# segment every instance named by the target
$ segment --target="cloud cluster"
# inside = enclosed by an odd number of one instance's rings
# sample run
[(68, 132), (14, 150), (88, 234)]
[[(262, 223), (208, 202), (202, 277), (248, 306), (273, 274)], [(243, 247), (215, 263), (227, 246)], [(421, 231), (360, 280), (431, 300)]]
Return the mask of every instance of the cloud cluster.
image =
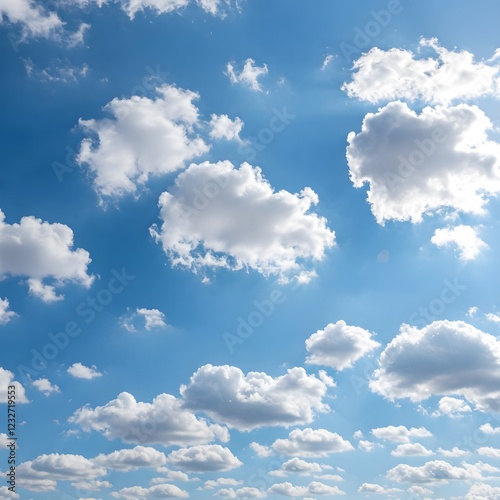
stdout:
[(419, 48), (428, 47), (434, 51), (435, 57), (417, 58), (414, 53), (408, 50), (393, 48), (387, 51), (374, 47), (358, 59), (353, 66), (354, 73), (351, 82), (343, 84), (342, 89), (350, 96), (374, 103), (399, 99), (413, 100), (420, 99), (426, 102), (447, 104), (457, 100), (468, 100), (486, 95), (499, 95), (499, 66), (475, 61), (473, 54), (467, 51), (450, 51), (440, 46), (438, 40), (421, 38)]
[(339, 320), (334, 324), (330, 323), (322, 330), (317, 331), (306, 340), (306, 348), (309, 353), (305, 363), (332, 367), (339, 371), (349, 368), (358, 360), (366, 354), (380, 346), (380, 344), (372, 339), (372, 333), (359, 327), (347, 325), (345, 321)]
[(214, 164), (210, 163), (193, 164), (176, 178), (174, 186), (167, 192), (161, 194), (159, 201), (162, 224), (160, 228), (153, 226), (150, 233), (159, 241), (174, 266), (181, 266), (195, 271), (212, 268), (224, 268), (234, 270), (246, 268), (254, 269), (265, 276), (276, 275), (283, 281), (293, 278), (306, 283), (315, 275), (314, 270), (306, 267), (309, 262), (322, 260), (326, 250), (335, 244), (335, 234), (326, 225), (326, 219), (310, 212), (311, 207), (319, 202), (317, 195), (307, 186), (297, 195), (284, 190), (276, 192), (262, 174), (261, 169), (244, 162), (238, 170), (228, 160)]
[(79, 120), (82, 129), (92, 137), (83, 139), (77, 159), (78, 163), (87, 167), (93, 178), (94, 188), (101, 197), (118, 196), (136, 193), (138, 187), (145, 184), (150, 177), (163, 175), (183, 168), (186, 162), (207, 152), (209, 148), (201, 138), (195, 134), (194, 129), (199, 123), (198, 110), (193, 101), (199, 98), (199, 94), (170, 85), (162, 85), (156, 89), (157, 98), (153, 98), (133, 96), (128, 99), (115, 98), (103, 108), (112, 118)]
[(180, 391), (183, 397), (183, 406), (191, 410), (204, 412), (217, 421), (240, 430), (245, 431), (266, 426), (288, 426), (308, 423), (312, 421), (316, 412), (326, 412), (330, 409), (323, 401), (329, 386), (333, 385), (333, 381), (327, 377), (318, 378), (314, 375), (308, 375), (303, 368), (292, 368), (284, 375), (274, 378), (263, 372), (250, 372), (245, 375), (239, 368), (232, 366), (220, 366), (204, 365), (192, 375), (189, 385), (182, 385)]
[(131, 394), (123, 392), (105, 405), (94, 408), (87, 406), (80, 408), (69, 418), (69, 422), (79, 425), (86, 432), (93, 430), (102, 434), (109, 439), (120, 439), (126, 443), (147, 444), (159, 443), (166, 446), (173, 445), (185, 446), (191, 444), (209, 443), (216, 438), (226, 442), (229, 438), (227, 429), (218, 425), (207, 423), (204, 419), (200, 419), (190, 412), (182, 408), (182, 404), (180, 400), (168, 394), (160, 394), (151, 403), (137, 402)]
[[(30, 293), (46, 302), (61, 300), (64, 296), (56, 294), (56, 289), (67, 283), (73, 283), (89, 287), (93, 281), (93, 277), (86, 272), (91, 261), (89, 252), (80, 248), (73, 250), (73, 231), (67, 225), (56, 223), (49, 223), (31, 216), (23, 217), (19, 223), (9, 224), (5, 222), (5, 215), (0, 209), (0, 253), (3, 257), (0, 261), (0, 278), (7, 275), (27, 278)], [(50, 284), (46, 283), (48, 279)]]
[(462, 321), (436, 321), (421, 329), (407, 325), (402, 325), (400, 332), (387, 346), (380, 356), (379, 367), (374, 373), (374, 378), (370, 382), (370, 388), (388, 399), (409, 398), (413, 401), (421, 401), (434, 395), (451, 396), (461, 396), (475, 404), (477, 409), (488, 411), (498, 411), (500, 407), (500, 342), (497, 338)]

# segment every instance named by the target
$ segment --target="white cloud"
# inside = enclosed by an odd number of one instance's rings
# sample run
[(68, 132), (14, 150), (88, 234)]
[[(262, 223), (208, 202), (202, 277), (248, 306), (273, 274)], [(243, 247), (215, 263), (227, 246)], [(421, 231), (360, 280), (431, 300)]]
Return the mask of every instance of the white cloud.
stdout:
[(121, 498), (127, 500), (149, 499), (164, 498), (185, 498), (189, 497), (189, 493), (172, 484), (161, 484), (145, 488), (140, 486), (136, 486), (123, 488), (117, 492), (110, 493), (113, 498)]
[(168, 457), (169, 461), (178, 468), (189, 471), (198, 472), (216, 472), (232, 470), (244, 464), (227, 448), (217, 445), (199, 445), (186, 448), (181, 448), (170, 453)]
[[(9, 386), (14, 385), (15, 387), (15, 399), (16, 403), (27, 403), (28, 401), (25, 395), (25, 391), (23, 386), (18, 382), (14, 380), (14, 375), (11, 371), (4, 369), (0, 367), (0, 403), (7, 403), (8, 399)], [(9, 391), (12, 392), (12, 389)]]
[(307, 487), (303, 486), (295, 486), (288, 482), (278, 483), (271, 486), (268, 490), (269, 493), (293, 497), (302, 496), (307, 494), (320, 495), (330, 495), (334, 496), (338, 495), (342, 495), (346, 494), (336, 486), (332, 487), (319, 482), (311, 482)]
[(17, 469), (20, 481), (22, 485), (24, 479), (41, 480), (67, 480), (90, 479), (105, 475), (107, 472), (105, 468), (87, 459), (80, 455), (52, 453), (54, 454), (44, 454), (31, 461), (23, 462)]
[(7, 19), (10, 23), (20, 25), (23, 34), (23, 38), (32, 37), (36, 37), (49, 38), (58, 34), (63, 27), (63, 23), (56, 13), (49, 12), (35, 2), (30, 0), (0, 0), (0, 24), (3, 24)]
[(262, 175), (261, 169), (244, 162), (238, 170), (228, 161), (216, 163), (193, 164), (176, 178), (174, 187), (161, 195), (159, 201), (162, 222), (161, 230), (154, 226), (149, 231), (162, 246), (174, 266), (181, 266), (197, 272), (201, 269), (227, 268), (232, 270), (253, 269), (266, 276), (277, 275), (283, 282), (293, 278), (301, 282), (308, 282), (315, 274), (308, 264), (323, 259), (325, 250), (335, 245), (335, 235), (326, 225), (326, 219), (310, 212), (311, 206), (318, 203), (318, 196), (307, 186), (297, 195), (284, 190), (277, 192)]
[(431, 437), (432, 435), (426, 428), (422, 427), (417, 428), (413, 427), (409, 429), (402, 425), (398, 426), (391, 426), (372, 429), (372, 433), (376, 438), (398, 443), (409, 443), (411, 438), (418, 438)]
[(396, 488), (392, 488), (388, 489), (378, 484), (374, 483), (364, 483), (358, 488), (357, 492), (365, 494), (386, 495), (401, 492), (401, 490)]
[(368, 113), (364, 118), (361, 133), (349, 132), (348, 139), (347, 156), (351, 179), (355, 187), (362, 187), (366, 182), (370, 185), (367, 198), (377, 222), (381, 224), (388, 220), (420, 222), (424, 214), (431, 214), (445, 210), (477, 215), (484, 214), (488, 197), (495, 196), (500, 192), (500, 144), (488, 140), (487, 133), (492, 127), (491, 121), (478, 107), (463, 104), (453, 107), (425, 107), (419, 115), (402, 102), (395, 101), (373, 113)]
[[(85, 63), (80, 66), (73, 65), (67, 61), (56, 60), (43, 69), (34, 64), (31, 59), (23, 59), (24, 66), (28, 76), (43, 83), (73, 83), (87, 76), (90, 67)], [(87, 27), (90, 25), (82, 25)]]
[(324, 58), (321, 69), (323, 71), (327, 70), (326, 69), (331, 63), (333, 61), (334, 57), (333, 55), (328, 55)]
[(280, 469), (274, 470), (267, 473), (271, 476), (283, 477), (289, 474), (310, 475), (313, 473), (321, 473), (323, 469), (322, 465), (318, 463), (305, 461), (295, 457), (287, 461), (282, 464)]
[(164, 328), (168, 326), (165, 321), (165, 314), (157, 309), (137, 308), (134, 313), (124, 316), (121, 321), (122, 326), (127, 330), (131, 332), (136, 332), (143, 329), (150, 331), (156, 328)]
[(363, 451), (370, 452), (377, 448), (380, 448), (384, 446), (379, 443), (371, 442), (367, 440), (360, 440), (358, 444), (358, 448)]
[(239, 135), (245, 123), (238, 117), (233, 120), (229, 118), (229, 116), (224, 114), (220, 115), (212, 114), (209, 124), (210, 130), (209, 135), (214, 139), (225, 139), (229, 141), (233, 140), (241, 142), (241, 139)]
[(198, 109), (192, 102), (199, 98), (199, 94), (186, 90), (180, 89), (172, 85), (163, 85), (155, 89), (158, 96), (154, 100), (146, 97), (133, 96), (129, 99), (114, 99), (103, 108), (112, 118), (84, 120), (80, 119), (79, 123), (83, 130), (93, 137), (83, 139), (77, 159), (78, 163), (87, 166), (93, 177), (94, 188), (101, 197), (118, 196), (136, 193), (138, 186), (144, 185), (150, 177), (160, 176), (183, 168), (186, 162), (207, 152), (209, 148), (202, 139), (194, 134), (194, 127), (199, 124)]
[(431, 239), (432, 243), (439, 247), (455, 244), (460, 252), (459, 258), (463, 261), (467, 261), (474, 260), (480, 253), (483, 248), (488, 248), (488, 245), (478, 237), (476, 228), (466, 225), (458, 225), (460, 226), (436, 229)]
[(374, 373), (374, 379), (370, 381), (370, 389), (391, 400), (398, 398), (409, 398), (415, 402), (423, 401), (433, 395), (460, 396), (475, 404), (477, 409), (498, 411), (500, 407), (500, 342), (497, 338), (478, 329), (462, 321), (435, 321), (421, 330), (405, 324), (401, 326), (399, 334), (390, 342), (382, 353), (379, 362), (380, 367)]
[(461, 463), (461, 466), (453, 466), (447, 462), (440, 460), (436, 460), (428, 462), (421, 466), (412, 467), (406, 464), (401, 464), (388, 471), (387, 478), (397, 482), (424, 483), (441, 482), (445, 483), (451, 480), (476, 480), (483, 479), (482, 472), (486, 470), (490, 471), (495, 468), (480, 463), (474, 464)]
[(418, 99), (434, 103), (448, 103), (458, 100), (466, 100), (486, 95), (499, 95), (498, 78), (499, 67), (475, 61), (472, 53), (465, 51), (450, 51), (440, 46), (436, 38), (429, 39), (421, 38), (419, 47), (429, 47), (435, 51), (435, 57), (417, 59), (411, 51), (395, 48), (385, 51), (375, 47), (359, 58), (353, 65), (354, 72), (351, 83), (344, 83), (342, 88), (350, 97), (354, 97), (374, 103), (398, 99), (405, 99), (411, 101)]
[(10, 306), (9, 301), (6, 297), (5, 299), (0, 298), (0, 325), (5, 325), (7, 324), (18, 316), (14, 311), (10, 310)]
[(470, 307), (469, 307), (466, 314), (470, 317), (474, 317), (477, 313), (479, 310), (480, 309), (476, 306), (472, 306)]
[[(93, 277), (87, 274), (87, 268), (91, 260), (88, 252), (80, 248), (73, 250), (73, 232), (67, 225), (56, 223), (52, 224), (31, 216), (23, 217), (19, 223), (9, 224), (5, 223), (5, 214), (0, 210), (0, 253), (2, 257), (0, 264), (0, 277), (6, 275), (27, 277), (30, 293), (48, 302), (62, 298), (55, 295), (55, 287), (59, 287), (69, 282), (89, 287), (93, 281)], [(42, 282), (47, 279), (53, 280), (53, 285), (47, 285)]]
[(79, 490), (90, 491), (95, 491), (99, 490), (103, 488), (111, 488), (112, 484), (108, 481), (102, 481), (95, 479), (85, 479), (70, 483), (73, 487)]
[(226, 67), (226, 73), (232, 84), (240, 83), (248, 87), (252, 90), (262, 92), (262, 88), (258, 78), (268, 74), (268, 69), (266, 63), (261, 67), (256, 66), (255, 61), (251, 58), (249, 58), (245, 61), (243, 69), (238, 74), (234, 67), (233, 63), (229, 62)]
[(180, 391), (184, 400), (184, 407), (196, 411), (203, 411), (215, 420), (240, 430), (249, 430), (261, 427), (281, 425), (286, 427), (297, 424), (308, 423), (312, 421), (316, 412), (326, 412), (330, 409), (323, 401), (329, 386), (334, 382), (330, 380), (323, 380), (313, 375), (308, 375), (302, 367), (289, 369), (285, 375), (274, 378), (263, 372), (249, 372), (246, 376), (238, 367), (205, 365), (197, 370), (192, 376), (188, 385), (182, 385)]
[(487, 434), (500, 434), (500, 427), (495, 427), (495, 428), (489, 423), (488, 423), (481, 425), (480, 428), (481, 431)]
[(433, 452), (429, 450), (419, 443), (404, 443), (406, 444), (401, 444), (396, 447), (391, 453), (391, 455), (400, 457), (405, 456), (428, 456), (433, 455)]
[(0, 433), (0, 449), (3, 449), (7, 447), (8, 439), (8, 438), (7, 434), (3, 433)]
[(333, 433), (325, 429), (320, 429), (314, 430), (310, 428), (302, 429), (295, 429), (290, 432), (288, 438), (284, 439), (278, 439), (272, 444), (272, 448), (277, 454), (284, 455), (302, 457), (325, 457), (335, 453), (343, 453), (354, 449), (350, 442), (344, 439), (336, 433)]
[(432, 414), (435, 416), (445, 415), (451, 418), (459, 418), (463, 417), (463, 413), (467, 413), (473, 411), (468, 404), (466, 404), (463, 400), (451, 397), (444, 397), (439, 400), (438, 406), (438, 410)]
[(500, 323), (500, 316), (494, 313), (486, 313), (485, 316), (485, 318), (489, 321), (496, 323)]
[(88, 379), (88, 380), (96, 378), (102, 376), (102, 373), (99, 372), (94, 365), (92, 367), (88, 367), (79, 362), (78, 362), (71, 365), (67, 370), (69, 374), (76, 378), (84, 379)]
[(470, 452), (463, 450), (462, 450), (457, 447), (453, 447), (451, 450), (447, 450), (440, 448), (437, 449), (437, 453), (445, 457), (450, 457), (454, 458), (459, 457), (464, 457), (470, 455)]
[(124, 392), (103, 406), (98, 406), (94, 409), (87, 406), (80, 408), (70, 417), (69, 422), (77, 424), (86, 432), (93, 430), (101, 433), (108, 439), (119, 439), (128, 443), (175, 445), (183, 446), (191, 444), (207, 443), (217, 438), (224, 442), (230, 438), (227, 429), (218, 425), (209, 424), (203, 419), (199, 419), (192, 413), (182, 408), (182, 401), (168, 394), (160, 394), (151, 403), (137, 402), (131, 394)]
[(213, 489), (220, 486), (237, 486), (241, 484), (242, 482), (241, 480), (237, 480), (233, 478), (222, 478), (224, 477), (213, 480), (209, 480), (205, 481), (203, 487), (206, 489)]
[(257, 456), (262, 458), (271, 456), (273, 452), (272, 451), (269, 447), (265, 446), (262, 445), (256, 442), (252, 442), (251, 444), (250, 442), (250, 448), (254, 451)]
[(493, 458), (500, 458), (500, 450), (499, 448), (487, 447), (481, 447), (477, 449), (477, 454)]
[(267, 496), (266, 492), (253, 487), (245, 487), (235, 490), (232, 488), (228, 488), (219, 490), (214, 496), (220, 496), (224, 498), (236, 498), (240, 499), (259, 498), (264, 498)]
[(16, 493), (12, 491), (9, 490), (7, 486), (0, 486), (0, 497), (6, 499), (16, 499), (21, 497)]
[(500, 487), (496, 487), (483, 483), (474, 483), (470, 488), (468, 492), (465, 497), (465, 500), (500, 500)]
[(137, 446), (132, 449), (123, 449), (115, 451), (109, 454), (101, 454), (93, 459), (94, 463), (116, 470), (123, 471), (129, 471), (144, 468), (149, 468), (158, 467), (168, 462), (165, 454), (151, 447)]
[(380, 344), (372, 339), (372, 333), (359, 327), (347, 325), (345, 321), (339, 320), (334, 324), (330, 323), (322, 330), (320, 330), (310, 336), (306, 341), (306, 349), (310, 353), (305, 363), (328, 366), (340, 371), (346, 368), (350, 368), (354, 363), (369, 352), (380, 346)]
[(181, 481), (185, 482), (194, 481), (198, 481), (198, 478), (191, 478), (186, 474), (184, 472), (171, 470), (166, 467), (157, 467), (156, 471), (163, 474), (163, 476), (151, 479), (151, 484), (162, 484), (166, 482), (174, 482)]
[(52, 385), (50, 381), (46, 378), (40, 378), (42, 379), (33, 380), (32, 385), (46, 396), (50, 396), (53, 392), (58, 393), (60, 393), (60, 389), (56, 384)]

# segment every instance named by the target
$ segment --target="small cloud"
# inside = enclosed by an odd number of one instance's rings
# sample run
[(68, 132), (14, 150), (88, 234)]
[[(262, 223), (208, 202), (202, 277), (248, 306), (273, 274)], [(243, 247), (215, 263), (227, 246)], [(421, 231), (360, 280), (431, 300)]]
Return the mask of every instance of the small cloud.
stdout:
[(42, 379), (33, 380), (32, 385), (46, 396), (50, 396), (53, 392), (58, 393), (60, 393), (60, 389), (56, 384), (52, 385), (50, 381), (46, 378), (40, 378)]
[(121, 324), (125, 329), (131, 332), (135, 332), (145, 330), (149, 331), (156, 328), (164, 328), (169, 326), (165, 321), (165, 315), (157, 309), (137, 308), (134, 313), (122, 317)]
[(323, 71), (330, 65), (334, 58), (334, 56), (332, 55), (327, 55), (324, 60), (322, 65), (321, 70)]
[(500, 316), (494, 313), (486, 313), (485, 316), (485, 318), (489, 321), (496, 323), (500, 323)]
[(29, 58), (23, 60), (25, 70), (29, 78), (45, 83), (72, 83), (76, 82), (81, 78), (86, 77), (89, 71), (89, 67), (85, 62), (80, 66), (74, 66), (68, 61), (63, 61), (59, 59), (52, 62), (49, 66), (42, 68), (38, 66)]
[(9, 300), (7, 298), (3, 299), (0, 298), (0, 325), (5, 325), (14, 319), (18, 316), (17, 313), (13, 312), (10, 308)]
[(459, 259), (463, 261), (469, 261), (475, 259), (483, 248), (488, 248), (488, 245), (477, 236), (477, 228), (465, 225), (461, 225), (451, 228), (450, 227), (437, 229), (431, 239), (432, 243), (439, 247), (441, 247), (453, 244), (457, 246), (460, 253)]
[(224, 114), (220, 115), (212, 114), (209, 124), (210, 129), (209, 135), (214, 139), (225, 139), (229, 141), (234, 140), (241, 143), (242, 141), (239, 135), (245, 123), (238, 117), (233, 120), (229, 118), (229, 116)]
[(473, 306), (468, 309), (466, 314), (470, 317), (474, 317), (477, 313), (479, 310), (479, 308), (475, 306)]
[(243, 69), (238, 73), (236, 72), (232, 62), (229, 62), (226, 67), (226, 73), (232, 84), (240, 83), (248, 87), (254, 91), (262, 92), (262, 88), (260, 82), (258, 81), (259, 77), (268, 74), (268, 69), (266, 64), (260, 67), (256, 66), (255, 61), (251, 58), (249, 58), (245, 61)]
[(102, 373), (98, 372), (94, 364), (92, 367), (85, 367), (82, 363), (78, 362), (70, 366), (67, 371), (69, 374), (76, 378), (85, 379), (93, 379), (102, 376)]

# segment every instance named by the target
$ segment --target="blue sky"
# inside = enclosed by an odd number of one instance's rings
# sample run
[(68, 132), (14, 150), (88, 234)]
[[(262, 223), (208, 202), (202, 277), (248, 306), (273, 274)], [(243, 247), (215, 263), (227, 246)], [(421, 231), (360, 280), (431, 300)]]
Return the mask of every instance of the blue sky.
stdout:
[[(0, 0), (2, 120), (1, 124), (2, 180), (0, 187), (0, 403), (4, 416), (0, 431), (0, 498), (40, 499), (257, 498), (429, 498), (500, 499), (500, 315), (496, 267), (500, 182), (500, 42), (497, 35), (498, 4), (489, 0), (478, 7), (452, 2), (397, 0), (365, 2), (225, 0), (56, 0), (52, 1)], [(7, 387), (16, 385), (16, 491), (8, 490)]]

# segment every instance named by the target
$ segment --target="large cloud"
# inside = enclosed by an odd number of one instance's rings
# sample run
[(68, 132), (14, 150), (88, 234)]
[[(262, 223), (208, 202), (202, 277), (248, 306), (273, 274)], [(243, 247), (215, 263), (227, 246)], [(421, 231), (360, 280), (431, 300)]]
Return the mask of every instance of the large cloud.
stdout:
[(420, 330), (408, 325), (402, 325), (400, 332), (387, 346), (380, 356), (379, 367), (374, 373), (374, 378), (370, 382), (371, 389), (389, 399), (402, 398), (410, 398), (413, 402), (421, 401), (435, 395), (451, 396), (456, 395), (461, 396), (474, 403), (478, 409), (496, 411), (500, 410), (500, 342), (497, 338), (478, 329), (462, 321), (436, 321)]
[(209, 149), (202, 139), (194, 134), (194, 127), (199, 124), (198, 109), (192, 102), (199, 98), (199, 94), (170, 85), (164, 85), (155, 89), (158, 95), (155, 99), (134, 96), (129, 99), (114, 99), (103, 108), (113, 117), (99, 120), (80, 120), (80, 126), (94, 138), (83, 139), (77, 159), (81, 165), (87, 165), (93, 177), (95, 190), (102, 196), (119, 196), (136, 193), (138, 186), (144, 184), (151, 177), (173, 172), (184, 167), (185, 162), (203, 154)]
[(174, 451), (169, 454), (168, 458), (171, 463), (182, 470), (197, 472), (204, 472), (227, 471), (242, 466), (242, 462), (227, 448), (217, 445), (200, 445), (191, 447), (179, 449)]
[(459, 466), (454, 466), (445, 461), (438, 460), (428, 462), (421, 466), (412, 466), (405, 464), (401, 464), (388, 471), (387, 478), (396, 482), (425, 483), (441, 482), (445, 483), (451, 480), (477, 480), (484, 479), (483, 472), (498, 472), (499, 469), (480, 462), (473, 464), (463, 463)]
[(351, 366), (355, 362), (369, 352), (380, 346), (378, 342), (374, 341), (370, 332), (359, 327), (347, 325), (345, 321), (339, 320), (334, 324), (330, 323), (322, 330), (317, 331), (306, 340), (306, 348), (310, 355), (306, 358), (306, 363), (320, 365), (328, 366), (340, 371)]
[(331, 432), (325, 429), (320, 429), (314, 430), (310, 428), (304, 429), (295, 429), (289, 433), (288, 439), (277, 439), (272, 445), (272, 449), (277, 453), (281, 455), (303, 457), (324, 457), (334, 453), (343, 453), (354, 449), (350, 442), (344, 439), (336, 433)]
[(354, 97), (374, 103), (397, 99), (406, 99), (412, 101), (418, 99), (434, 103), (448, 103), (459, 99), (464, 100), (475, 98), (485, 95), (499, 95), (498, 76), (499, 66), (474, 61), (474, 55), (466, 51), (450, 51), (440, 46), (437, 39), (429, 39), (421, 38), (419, 47), (429, 47), (434, 50), (436, 57), (418, 58), (410, 51), (395, 48), (385, 51), (375, 47), (360, 57), (353, 65), (354, 74), (351, 82), (345, 83), (342, 87), (350, 97)]
[(204, 419), (199, 419), (192, 413), (182, 408), (180, 400), (168, 394), (160, 394), (151, 403), (137, 402), (131, 394), (123, 392), (115, 399), (102, 406), (98, 406), (94, 409), (87, 406), (80, 408), (70, 417), (69, 422), (77, 424), (86, 432), (93, 430), (101, 433), (109, 439), (119, 439), (129, 443), (175, 445), (179, 446), (210, 442), (217, 438), (223, 441), (228, 441), (228, 434), (227, 429), (220, 426), (207, 423)]
[[(51, 224), (31, 216), (23, 217), (19, 223), (9, 224), (5, 223), (5, 214), (0, 210), (0, 266), (0, 277), (7, 275), (27, 277), (30, 293), (48, 302), (59, 300), (63, 297), (55, 293), (56, 288), (70, 282), (89, 287), (94, 278), (87, 274), (87, 268), (91, 260), (88, 252), (80, 248), (73, 250), (73, 231), (66, 225), (57, 223)], [(43, 280), (50, 280), (51, 284), (46, 284)]]
[(335, 235), (326, 225), (326, 219), (310, 212), (311, 206), (318, 203), (318, 196), (307, 186), (297, 195), (284, 190), (277, 192), (262, 175), (261, 169), (244, 162), (238, 170), (228, 161), (216, 163), (193, 164), (177, 177), (174, 188), (160, 196), (159, 202), (163, 224), (160, 229), (153, 226), (150, 231), (161, 244), (173, 264), (193, 270), (222, 267), (233, 270), (251, 268), (267, 276), (276, 275), (283, 281), (293, 278), (307, 282), (315, 272), (305, 264), (324, 258), (325, 250), (335, 244)]
[(249, 372), (246, 376), (238, 367), (204, 365), (192, 375), (189, 385), (182, 385), (180, 390), (184, 400), (184, 407), (192, 410), (205, 412), (216, 421), (224, 423), (239, 430), (249, 430), (261, 427), (281, 425), (287, 426), (312, 422), (315, 412), (325, 412), (330, 409), (323, 401), (329, 387), (334, 382), (325, 375), (318, 378), (314, 375), (308, 375), (303, 368), (292, 368), (284, 375), (274, 378), (263, 372)]
[(390, 219), (420, 222), (424, 214), (431, 214), (443, 209), (472, 214), (484, 214), (487, 198), (500, 193), (500, 144), (487, 140), (487, 131), (493, 128), (490, 120), (478, 107), (463, 104), (453, 107), (440, 106), (435, 108), (425, 107), (419, 115), (404, 103), (395, 101), (373, 113), (366, 114), (360, 133), (351, 132), (348, 137), (347, 157), (352, 181), (355, 187), (362, 187), (365, 183), (369, 183), (368, 198), (373, 215), (380, 224)]

